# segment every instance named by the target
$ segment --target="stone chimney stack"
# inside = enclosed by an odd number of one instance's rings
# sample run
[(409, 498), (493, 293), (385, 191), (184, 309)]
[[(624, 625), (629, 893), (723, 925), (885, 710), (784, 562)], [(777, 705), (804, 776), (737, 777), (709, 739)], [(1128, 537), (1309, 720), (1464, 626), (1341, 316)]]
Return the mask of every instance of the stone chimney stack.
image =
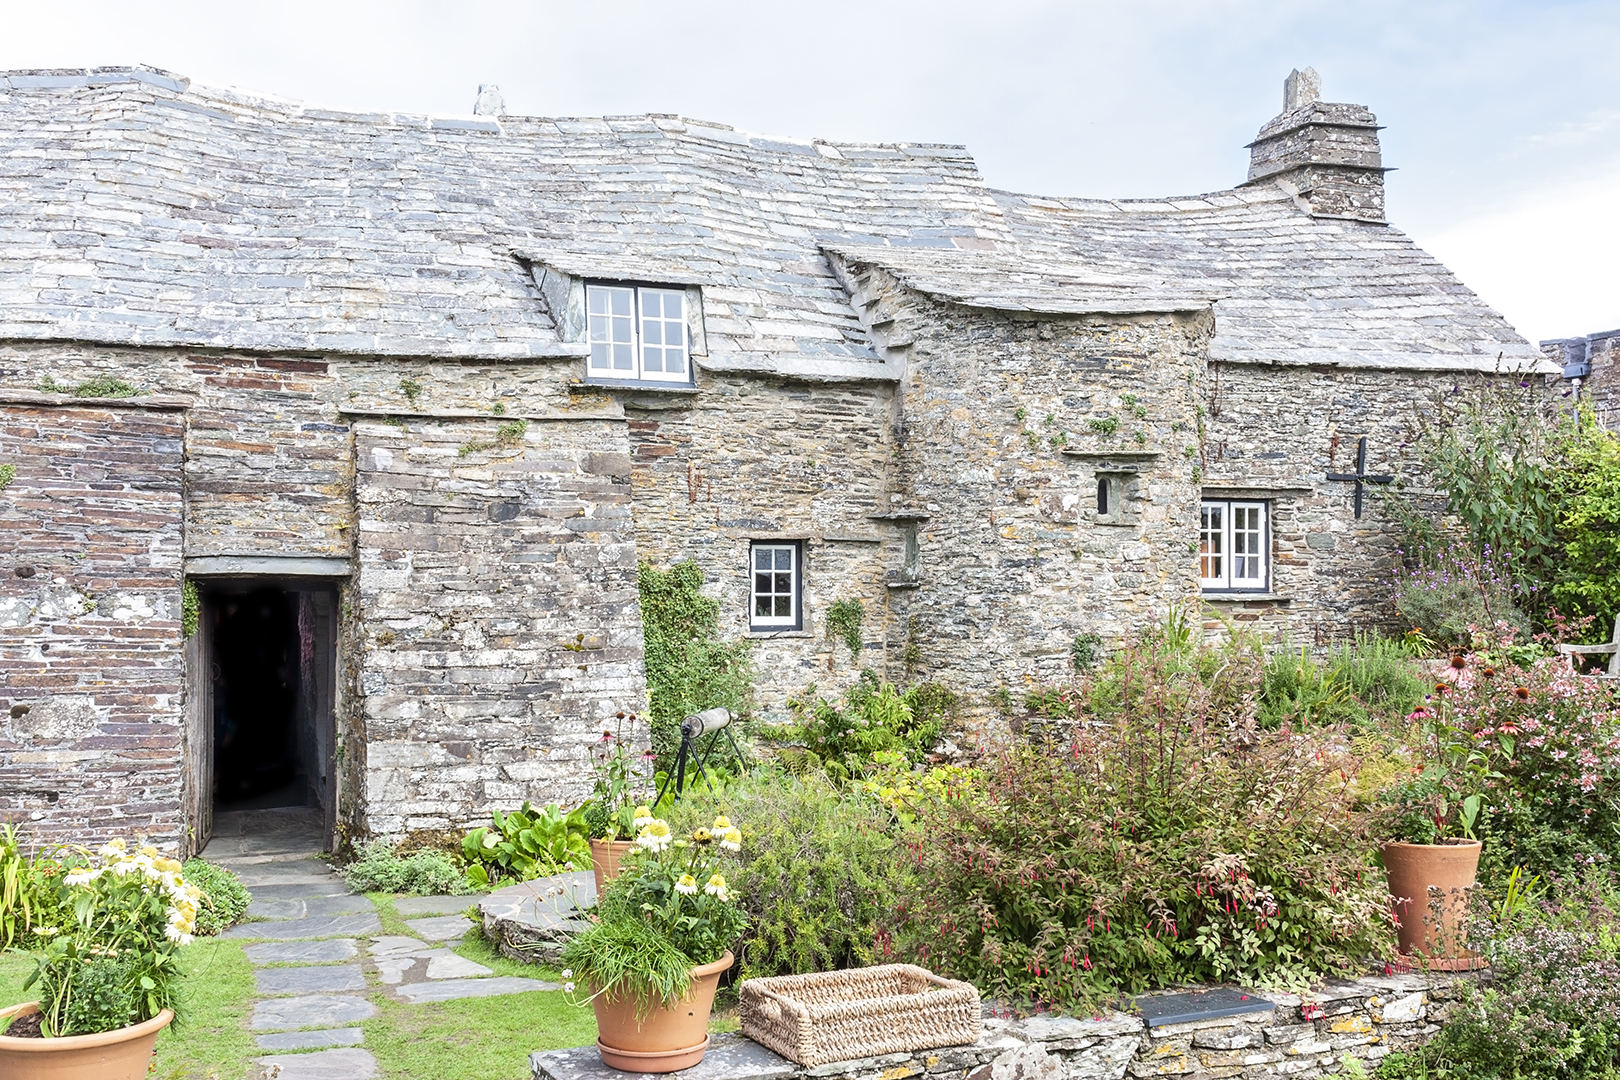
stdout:
[(1293, 70), (1285, 81), (1283, 112), (1265, 125), (1250, 145), (1251, 163), (1246, 184), (1277, 182), (1294, 193), (1314, 216), (1380, 222), (1385, 221), (1383, 173), (1376, 118), (1365, 106), (1320, 101), (1320, 77), (1309, 67), (1303, 71)]

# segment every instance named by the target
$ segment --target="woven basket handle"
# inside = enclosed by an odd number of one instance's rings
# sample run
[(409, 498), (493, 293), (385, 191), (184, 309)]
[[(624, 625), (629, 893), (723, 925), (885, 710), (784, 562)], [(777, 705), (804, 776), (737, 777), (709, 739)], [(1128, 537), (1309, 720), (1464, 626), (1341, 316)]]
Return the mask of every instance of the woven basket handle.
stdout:
[(781, 1017), (781, 1009), (777, 1002), (768, 997), (761, 996), (756, 1005), (756, 1011), (773, 1022), (779, 1021)]

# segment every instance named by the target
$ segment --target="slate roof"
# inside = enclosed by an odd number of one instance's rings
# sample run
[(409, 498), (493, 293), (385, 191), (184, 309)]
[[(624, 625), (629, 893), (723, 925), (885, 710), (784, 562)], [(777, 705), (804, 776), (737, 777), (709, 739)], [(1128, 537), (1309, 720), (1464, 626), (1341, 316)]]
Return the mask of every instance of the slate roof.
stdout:
[(1188, 310), (1216, 303), (1220, 355), (1236, 360), (1469, 366), (1498, 351), (1540, 356), (1448, 272), (1391, 228), (1312, 220), (1271, 184), (1186, 202), (1138, 203), (1038, 199), (990, 191), (966, 150), (956, 146), (839, 144), (763, 137), (666, 114), (586, 119), (484, 118), (344, 113), (201, 86), (159, 71), (121, 68), (0, 75), (0, 338), (488, 359), (580, 356), (583, 346), (560, 340), (527, 267), (536, 260), (575, 275), (702, 285), (710, 367), (828, 378), (888, 378), (827, 257), (884, 264), (919, 289), (959, 304), (1031, 312)]

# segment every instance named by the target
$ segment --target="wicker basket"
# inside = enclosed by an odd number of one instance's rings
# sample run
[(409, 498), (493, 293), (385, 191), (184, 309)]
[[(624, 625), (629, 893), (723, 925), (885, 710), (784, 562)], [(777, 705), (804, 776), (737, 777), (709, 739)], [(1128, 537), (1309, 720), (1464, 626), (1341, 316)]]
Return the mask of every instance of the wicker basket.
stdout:
[(911, 965), (885, 965), (876, 967), (743, 981), (739, 991), (742, 1034), (807, 1068), (826, 1063), (977, 1042), (982, 1030), (979, 993), (971, 984), (943, 979), (920, 967)]

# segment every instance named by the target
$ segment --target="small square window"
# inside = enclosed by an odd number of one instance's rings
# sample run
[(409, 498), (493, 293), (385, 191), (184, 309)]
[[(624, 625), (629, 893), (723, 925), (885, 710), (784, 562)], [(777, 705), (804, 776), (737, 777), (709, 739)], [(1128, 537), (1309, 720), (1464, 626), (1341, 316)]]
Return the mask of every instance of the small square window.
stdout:
[(1200, 507), (1199, 566), (1201, 584), (1203, 591), (1266, 592), (1269, 587), (1269, 507), (1265, 502), (1205, 501)]
[(796, 630), (802, 628), (801, 607), (801, 572), (802, 546), (795, 543), (754, 543), (750, 549), (751, 570), (750, 627), (757, 630)]
[(589, 341), (591, 349), (588, 371), (592, 378), (617, 380), (691, 383), (686, 326), (686, 296), (683, 290), (627, 285), (590, 284), (586, 285)]

